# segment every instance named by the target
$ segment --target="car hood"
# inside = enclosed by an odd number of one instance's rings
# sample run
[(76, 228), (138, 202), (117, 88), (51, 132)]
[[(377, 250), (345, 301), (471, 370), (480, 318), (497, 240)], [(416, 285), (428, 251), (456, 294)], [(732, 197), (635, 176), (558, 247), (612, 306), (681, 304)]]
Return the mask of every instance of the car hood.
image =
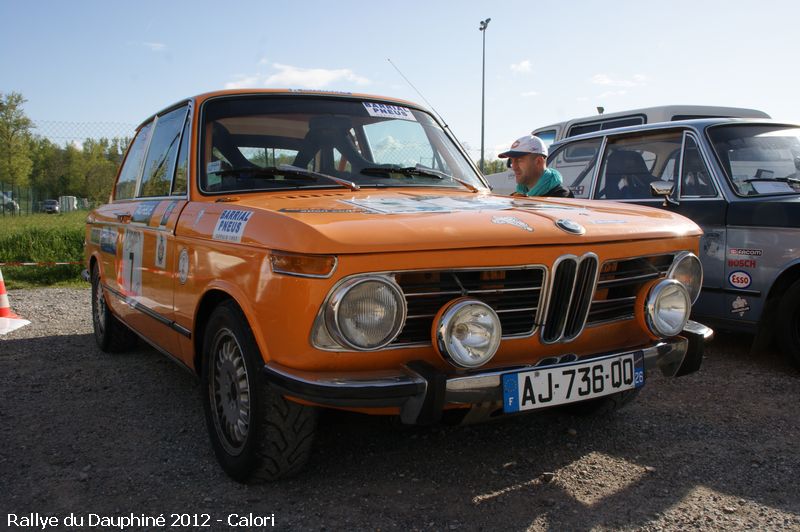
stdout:
[(687, 218), (654, 208), (612, 202), (553, 198), (515, 198), (468, 192), (422, 191), (417, 189), (408, 191), (310, 192), (248, 196), (225, 199), (225, 203), (204, 204), (205, 229), (213, 233), (212, 238), (230, 240), (218, 230), (224, 218), (246, 218), (244, 226), (235, 224), (230, 226), (242, 232), (235, 240), (245, 244), (262, 245), (269, 248), (308, 253), (370, 253), (377, 252), (588, 243), (679, 237), (702, 234), (700, 228)]

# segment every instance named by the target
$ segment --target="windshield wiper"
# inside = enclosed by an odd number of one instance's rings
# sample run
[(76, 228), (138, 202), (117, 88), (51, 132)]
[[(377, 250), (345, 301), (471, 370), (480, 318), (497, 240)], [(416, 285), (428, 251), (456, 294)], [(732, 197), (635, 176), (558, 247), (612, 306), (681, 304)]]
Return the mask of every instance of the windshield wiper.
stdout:
[(353, 182), (325, 174), (312, 171), (299, 167), (284, 164), (276, 166), (262, 167), (255, 166), (248, 167), (225, 168), (213, 173), (220, 175), (228, 175), (251, 174), (257, 177), (272, 178), (277, 175), (287, 175), (315, 180), (318, 179), (326, 179), (334, 182), (351, 190), (359, 190), (360, 186)]
[(381, 175), (388, 174), (400, 174), (409, 177), (429, 177), (442, 180), (447, 179), (453, 180), (473, 192), (479, 192), (479, 189), (473, 185), (461, 179), (437, 170), (418, 164), (416, 166), (410, 167), (368, 167), (361, 170), (361, 174), (377, 174)]
[(800, 184), (800, 178), (790, 177), (756, 177), (743, 180), (745, 183), (758, 182), (782, 182), (789, 183)]

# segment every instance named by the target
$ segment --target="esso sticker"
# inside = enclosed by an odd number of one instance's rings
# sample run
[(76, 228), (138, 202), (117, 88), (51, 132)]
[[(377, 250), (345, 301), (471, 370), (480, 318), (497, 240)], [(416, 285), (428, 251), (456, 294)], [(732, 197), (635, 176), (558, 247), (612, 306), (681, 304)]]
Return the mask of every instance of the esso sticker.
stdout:
[(733, 287), (743, 289), (749, 287), (751, 283), (751, 279), (750, 275), (746, 272), (742, 271), (733, 271), (729, 276), (729, 282)]

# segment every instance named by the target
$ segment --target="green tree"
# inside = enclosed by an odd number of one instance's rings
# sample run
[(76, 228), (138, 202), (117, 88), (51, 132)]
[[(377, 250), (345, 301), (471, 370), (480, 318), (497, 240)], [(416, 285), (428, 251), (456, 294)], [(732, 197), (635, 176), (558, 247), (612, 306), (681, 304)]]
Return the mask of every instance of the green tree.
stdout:
[(6, 94), (0, 93), (0, 181), (4, 181), (10, 184), (12, 188), (26, 185), (33, 165), (29, 152), (30, 130), (33, 126), (32, 122), (25, 114), (22, 107), (26, 101), (21, 94), (14, 92)]
[[(495, 159), (490, 161), (488, 160), (485, 161), (484, 175), (502, 172), (508, 170), (507, 165), (506, 159)], [(475, 162), (476, 166), (479, 166), (480, 162), (479, 160)]]

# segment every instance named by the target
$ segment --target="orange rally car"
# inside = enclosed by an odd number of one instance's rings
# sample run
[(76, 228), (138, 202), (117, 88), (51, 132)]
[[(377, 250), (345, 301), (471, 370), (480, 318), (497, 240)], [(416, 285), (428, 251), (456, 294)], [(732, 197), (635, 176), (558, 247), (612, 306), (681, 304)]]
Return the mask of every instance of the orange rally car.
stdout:
[(276, 478), (296, 473), (307, 462), (320, 406), (398, 417), (405, 423), (469, 422), (556, 406), (585, 414), (620, 406), (634, 397), (653, 369), (673, 377), (698, 370), (711, 330), (687, 319), (701, 286), (702, 270), (696, 255), (701, 231), (692, 221), (662, 210), (605, 202), (492, 196), (482, 176), (447, 129), (425, 109), (409, 102), (356, 94), (284, 90), (236, 90), (203, 94), (178, 103), (144, 121), (129, 147), (109, 203), (94, 210), (86, 220), (86, 279), (91, 281), (94, 333), (101, 350), (118, 351), (136, 344), (136, 335), (199, 375), (211, 444), (224, 471), (239, 481)]

